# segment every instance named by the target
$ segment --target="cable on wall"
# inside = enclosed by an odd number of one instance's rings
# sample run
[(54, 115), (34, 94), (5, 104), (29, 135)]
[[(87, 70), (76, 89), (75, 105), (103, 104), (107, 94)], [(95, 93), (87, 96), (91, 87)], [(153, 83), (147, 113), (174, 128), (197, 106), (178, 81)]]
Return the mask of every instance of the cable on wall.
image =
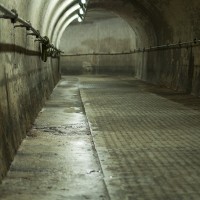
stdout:
[(27, 33), (27, 36), (30, 35), (34, 36), (38, 39), (34, 41), (38, 41), (40, 43), (41, 57), (42, 61), (46, 62), (47, 61), (47, 57), (51, 56), (52, 57), (56, 57), (60, 56), (60, 53), (64, 53), (62, 51), (58, 49), (52, 44), (50, 42), (49, 38), (46, 36), (42, 37), (39, 31), (34, 28), (29, 21), (25, 21), (24, 19), (20, 18), (16, 10), (14, 9), (10, 10), (8, 9), (0, 3), (0, 11), (1, 11), (5, 14), (1, 15), (0, 14), (0, 18), (5, 19), (10, 19), (11, 21), (11, 23), (16, 24), (17, 22), (20, 24), (14, 25), (14, 29), (15, 28), (19, 27), (26, 28), (27, 31), (31, 31)]
[(117, 55), (128, 55), (138, 53), (142, 53), (156, 51), (163, 50), (174, 49), (185, 48), (190, 49), (188, 48), (200, 46), (200, 40), (195, 38), (193, 41), (186, 42), (182, 42), (180, 41), (177, 43), (162, 45), (155, 46), (151, 46), (148, 48), (140, 48), (132, 50), (129, 50), (121, 52), (98, 52), (100, 53), (95, 52), (91, 53), (77, 54), (64, 54), (61, 56), (81, 56), (98, 55)]

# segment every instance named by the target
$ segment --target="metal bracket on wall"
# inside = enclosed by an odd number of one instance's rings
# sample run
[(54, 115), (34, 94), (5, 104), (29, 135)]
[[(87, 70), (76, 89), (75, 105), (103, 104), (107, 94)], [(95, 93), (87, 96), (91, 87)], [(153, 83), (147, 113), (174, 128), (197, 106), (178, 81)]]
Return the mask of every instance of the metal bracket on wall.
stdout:
[(25, 25), (19, 24), (21, 25), (14, 25), (14, 28), (26, 28), (27, 31), (31, 30), (29, 29), (31, 28)]
[[(0, 18), (6, 19), (10, 19), (11, 21), (11, 23), (16, 23), (18, 18), (18, 14), (16, 10), (14, 9), (13, 9), (10, 11), (6, 9), (5, 7), (3, 10), (4, 11), (6, 11), (6, 15), (5, 13), (5, 15), (0, 15)], [(0, 9), (2, 9), (1, 4), (0, 5)], [(8, 13), (7, 11), (9, 11)]]
[[(44, 49), (47, 49), (52, 48), (55, 53), (56, 51), (56, 55), (59, 57), (61, 53), (63, 53), (62, 51), (58, 49), (52, 44), (50, 44), (50, 41), (48, 37), (46, 36), (42, 37), (40, 34), (40, 32), (33, 27), (30, 22), (31, 21), (26, 21), (19, 17), (17, 11), (15, 9), (9, 10), (4, 6), (0, 3), (0, 12), (1, 10), (4, 14), (5, 15), (0, 15), (0, 19), (10, 19), (13, 24), (17, 23), (18, 22), (20, 24), (14, 25), (14, 28), (19, 28), (17, 27), (25, 28), (29, 31), (33, 31), (31, 33), (27, 33), (27, 36), (29, 36), (31, 35), (36, 37), (45, 47)], [(44, 60), (42, 55), (41, 58), (45, 63), (46, 61), (46, 59), (45, 58)]]
[[(27, 36), (36, 36), (34, 37), (38, 38), (40, 37), (40, 33), (37, 29), (37, 32), (27, 33)], [(44, 41), (42, 39), (39, 40)]]
[[(183, 42), (179, 41), (178, 43), (174, 43), (170, 44), (169, 43), (164, 45), (154, 46), (153, 47), (151, 46), (148, 48), (144, 48), (143, 52), (148, 52), (152, 51), (163, 50), (172, 49), (183, 48), (187, 48), (191, 47), (200, 46), (200, 40), (196, 38), (195, 37), (193, 41)], [(134, 53), (137, 53), (142, 52), (140, 49), (136, 49), (135, 48)]]

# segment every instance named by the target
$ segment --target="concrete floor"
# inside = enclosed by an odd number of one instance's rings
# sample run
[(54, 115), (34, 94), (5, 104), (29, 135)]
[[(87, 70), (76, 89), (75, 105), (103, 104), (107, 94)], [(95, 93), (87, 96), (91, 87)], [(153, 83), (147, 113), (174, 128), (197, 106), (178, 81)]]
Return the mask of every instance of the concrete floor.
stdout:
[(34, 126), (22, 144), (7, 176), (0, 188), (0, 199), (11, 200), (39, 200), (55, 200), (68, 199), (77, 200), (81, 199), (142, 200), (191, 200), (200, 200), (200, 100), (187, 95), (178, 93), (162, 88), (158, 88), (130, 78), (100, 76), (94, 77), (81, 76), (79, 77), (65, 77), (61, 80), (35, 122)]

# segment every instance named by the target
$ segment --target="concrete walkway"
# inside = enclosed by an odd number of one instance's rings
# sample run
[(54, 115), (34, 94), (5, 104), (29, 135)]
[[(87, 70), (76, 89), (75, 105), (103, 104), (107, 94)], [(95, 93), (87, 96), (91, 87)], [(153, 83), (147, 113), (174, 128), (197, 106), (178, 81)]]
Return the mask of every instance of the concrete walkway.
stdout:
[(0, 200), (71, 200), (98, 199), (102, 200), (109, 199), (106, 190), (101, 169), (93, 143), (88, 124), (81, 101), (79, 89), (79, 83), (77, 78), (69, 77), (61, 80), (43, 109), (36, 120), (32, 130), (30, 132), (28, 137), (24, 140), (12, 165), (7, 177), (0, 188)]
[(139, 200), (200, 200), (200, 109), (200, 100), (187, 95), (174, 93), (166, 89), (159, 89), (130, 78), (108, 77), (104, 76), (92, 77), (80, 77), (64, 77), (60, 82), (38, 117), (33, 128), (21, 146), (8, 174), (0, 188), (0, 199), (11, 200), (39, 200), (84, 199)]

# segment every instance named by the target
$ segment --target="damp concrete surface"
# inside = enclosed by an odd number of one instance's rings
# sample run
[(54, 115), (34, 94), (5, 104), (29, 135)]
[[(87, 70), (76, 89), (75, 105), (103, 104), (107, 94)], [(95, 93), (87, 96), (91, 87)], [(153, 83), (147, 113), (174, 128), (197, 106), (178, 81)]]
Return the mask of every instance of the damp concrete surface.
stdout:
[(0, 187), (0, 199), (5, 200), (57, 200), (70, 199), (74, 200), (91, 199), (108, 199), (108, 197), (104, 182), (102, 173), (94, 146), (86, 117), (84, 111), (80, 96), (79, 87), (79, 82), (77, 78), (63, 78), (54, 90), (49, 100), (47, 100), (45, 105), (39, 114), (31, 130), (19, 149), (17, 154), (5, 179)]
[(38, 116), (31, 130), (21, 145), (8, 173), (0, 188), (0, 199), (5, 200), (82, 200), (86, 199), (99, 200), (190, 200), (200, 200), (200, 160), (199, 156), (200, 150), (200, 99), (188, 95), (175, 92), (165, 88), (160, 88), (129, 77), (91, 76), (64, 76), (55, 89)]

